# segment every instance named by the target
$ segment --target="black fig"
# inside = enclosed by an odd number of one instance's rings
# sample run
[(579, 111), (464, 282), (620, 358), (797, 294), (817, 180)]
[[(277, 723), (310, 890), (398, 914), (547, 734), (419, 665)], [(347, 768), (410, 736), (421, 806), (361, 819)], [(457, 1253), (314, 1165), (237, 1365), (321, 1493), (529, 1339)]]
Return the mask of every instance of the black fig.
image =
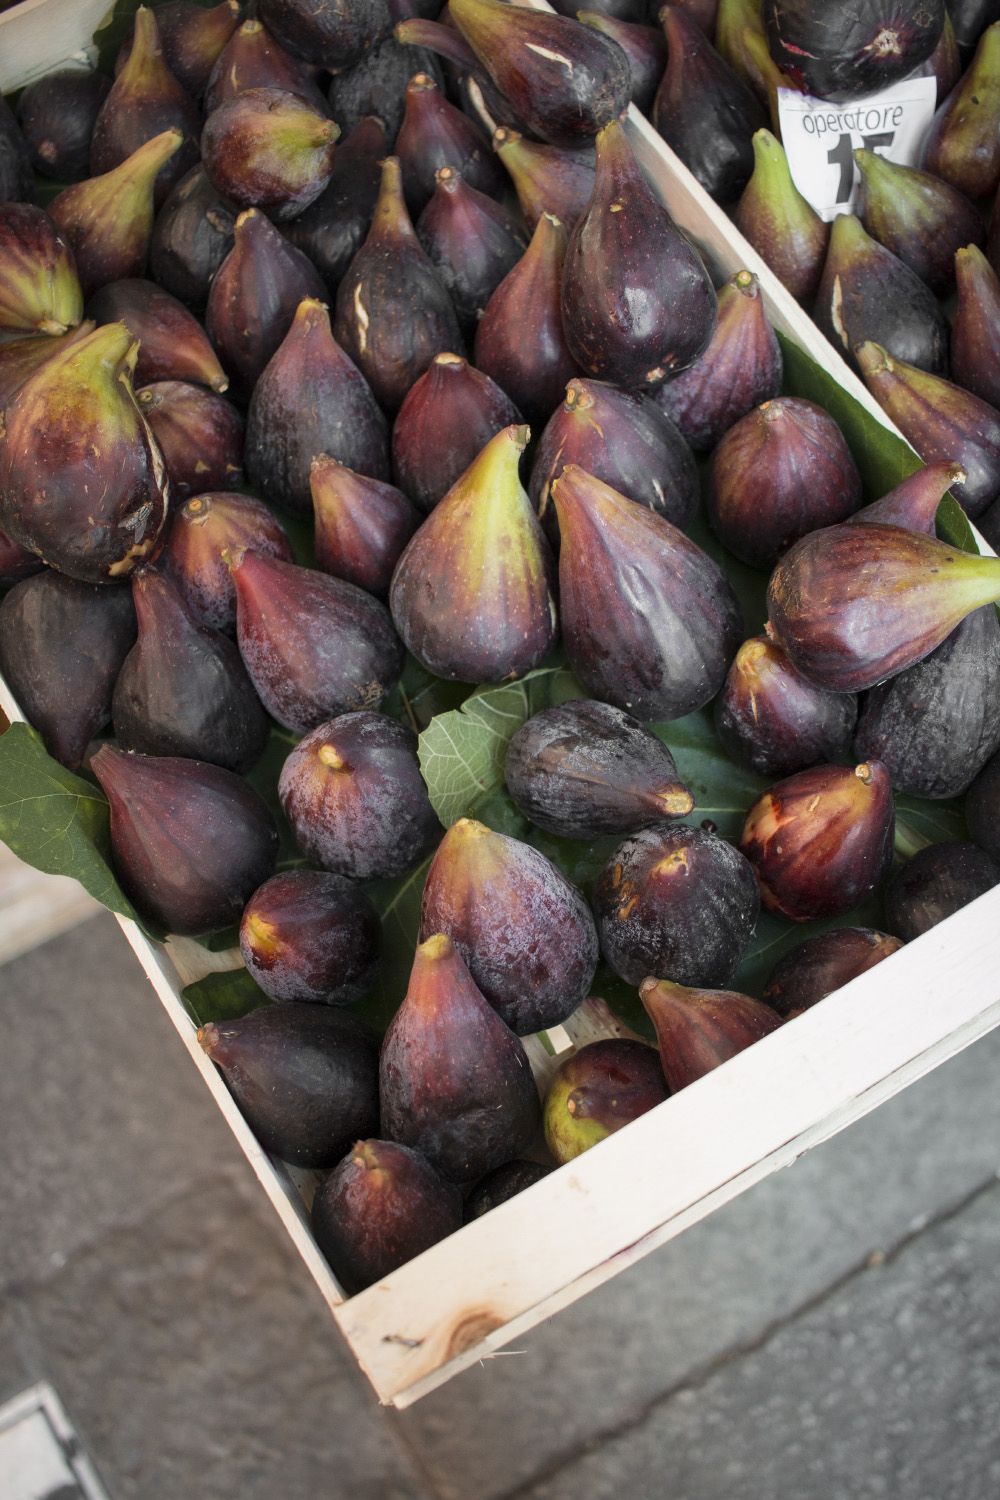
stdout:
[(1000, 756), (994, 755), (975, 779), (968, 791), (965, 800), (965, 817), (970, 834), (973, 840), (996, 859), (1000, 860)]
[(364, 0), (364, 4), (316, 5), (310, 0), (257, 0), (256, 10), (260, 19), (280, 44), (295, 57), (314, 65), (336, 71), (350, 66), (361, 58), (367, 50), (390, 31), (392, 23), (391, 8), (387, 0)]
[(402, 669), (403, 650), (385, 606), (364, 591), (340, 579), (251, 551), (237, 551), (229, 556), (237, 597), (237, 636), (240, 652), (262, 702), (277, 721), (297, 733), (306, 733), (336, 715), (364, 708), (377, 708), (398, 679)]
[(512, 128), (500, 127), (494, 134), (493, 147), (512, 179), (521, 211), (530, 229), (534, 229), (546, 211), (560, 220), (569, 233), (584, 211), (593, 192), (596, 157), (592, 147), (572, 149), (554, 147), (525, 138)]
[(418, 72), (406, 85), (406, 112), (396, 140), (394, 151), (399, 160), (407, 209), (415, 220), (434, 195), (437, 170), (446, 166), (453, 168), (474, 189), (491, 197), (500, 197), (505, 185), (504, 173), (494, 157), (488, 140), (471, 120), (446, 99), (433, 78)]
[(279, 796), (302, 853), (325, 869), (360, 880), (395, 877), (416, 867), (441, 836), (441, 827), (429, 800), (416, 757), (416, 736), (404, 726), (383, 715), (361, 712), (343, 715), (308, 734), (288, 755), (279, 780)]
[(377, 1129), (378, 1103), (377, 1085), (378, 1041), (358, 1018), (333, 1007), (292, 1004), (262, 1007), (239, 1019), (206, 1024), (197, 1031), (202, 1048), (219, 1068), (244, 1117), (265, 1149), (293, 1165), (317, 1169), (332, 1167), (349, 1147), (350, 1142)]
[(582, 895), (543, 854), (521, 841), (502, 835), (471, 819), (463, 817), (448, 830), (431, 863), (422, 896), (420, 939), (444, 932), (451, 939), (483, 996), (517, 1035), (529, 1035), (564, 1022), (588, 995), (598, 959), (597, 935), (590, 911)]
[(444, 166), (438, 169), (434, 194), (422, 212), (416, 226), (417, 235), (450, 296), (464, 333), (473, 333), (495, 289), (520, 260), (528, 242), (517, 220), (501, 204), (472, 188), (454, 167)]
[(240, 949), (248, 970), (271, 1000), (298, 1001), (337, 1005), (350, 1005), (364, 996), (378, 973), (382, 926), (370, 899), (359, 887), (338, 874), (296, 868), (274, 875), (253, 894), (245, 909), (240, 926)]
[(31, 159), (27, 143), (19, 127), (13, 111), (0, 96), (0, 202), (33, 202), (36, 196)]
[(137, 387), (164, 380), (180, 380), (208, 386), (217, 393), (225, 392), (229, 382), (202, 327), (180, 301), (147, 279), (118, 279), (89, 299), (85, 314), (99, 324), (123, 321), (139, 344), (134, 379)]
[(859, 149), (854, 154), (861, 178), (856, 210), (866, 231), (910, 268), (936, 295), (945, 296), (955, 284), (955, 251), (966, 245), (983, 246), (986, 237), (982, 217), (976, 206), (962, 193), (931, 173), (890, 161), (877, 152)]
[(387, 424), (363, 375), (332, 336), (327, 306), (309, 297), (300, 303), (290, 329), (258, 380), (251, 398), (247, 421), (245, 460), (249, 480), (276, 504), (296, 515), (307, 516), (311, 513), (310, 472), (313, 459), (326, 452), (350, 468), (380, 480), (388, 480), (390, 469)]
[(714, 331), (717, 315), (716, 295), (698, 253), (680, 233), (662, 202), (645, 182), (620, 122), (614, 119), (597, 137), (597, 168), (592, 199), (570, 235), (562, 284), (562, 313), (566, 340), (571, 354), (586, 373), (628, 387), (653, 388), (690, 366), (704, 352)]
[(241, 93), (223, 103), (208, 118), (202, 136), (202, 156), (206, 175), (216, 191), (240, 208), (261, 208), (274, 220), (291, 219), (308, 207), (321, 193), (330, 179), (339, 127), (299, 95), (275, 88), (254, 88)]
[(736, 226), (789, 291), (803, 304), (811, 303), (820, 282), (829, 236), (829, 225), (823, 221), (794, 185), (783, 148), (779, 140), (767, 130), (758, 130), (753, 137), (755, 163), (753, 174), (742, 194), (734, 214)]
[(680, 531), (657, 514), (635, 504), (571, 464), (551, 486), (561, 532), (559, 575), (563, 635), (572, 670), (585, 690), (645, 720), (667, 720), (685, 715), (708, 702), (722, 686), (729, 662), (744, 633), (736, 596), (718, 566)]
[(421, 511), (428, 512), (442, 499), (499, 431), (521, 421), (520, 413), (509, 398), (491, 378), (457, 354), (438, 354), (407, 394), (392, 428), (392, 466), (394, 480)]
[(446, 1178), (459, 1183), (474, 1179), (514, 1158), (530, 1144), (541, 1117), (538, 1096), (528, 1059), (520, 1042), (481, 995), (449, 937), (437, 933), (418, 946), (406, 998), (385, 1035), (380, 1061), (381, 1128), (383, 1135), (419, 1150)]
[(222, 560), (228, 549), (234, 554), (241, 548), (292, 563), (292, 547), (280, 522), (262, 501), (237, 493), (216, 492), (198, 494), (176, 512), (164, 554), (167, 568), (192, 618), (201, 624), (234, 634), (236, 623), (236, 591), (230, 570)]
[(81, 765), (90, 740), (110, 722), (114, 681), (136, 637), (136, 617), (128, 585), (100, 587), (78, 581), (50, 569), (14, 584), (0, 605), (0, 670), (26, 717), (42, 736), (49, 754), (73, 771)]
[(849, 754), (858, 708), (854, 694), (832, 692), (813, 684), (794, 668), (783, 649), (764, 635), (747, 640), (737, 652), (715, 706), (715, 724), (720, 741), (733, 760), (768, 778), (784, 777), (817, 764), (832, 761)]
[(387, 483), (356, 473), (331, 456), (323, 453), (312, 461), (310, 479), (315, 519), (315, 551), (317, 568), (354, 584), (381, 599), (386, 601), (395, 566), (408, 541), (421, 523), (422, 516), (401, 491)]
[(319, 1247), (348, 1296), (362, 1291), (458, 1229), (462, 1223), (462, 1196), (456, 1187), (442, 1178), (419, 1152), (394, 1142), (368, 1138), (357, 1142), (349, 1154), (321, 1184), (312, 1206), (312, 1229)]
[(548, 1175), (554, 1168), (536, 1162), (524, 1160), (514, 1160), (503, 1165), (481, 1179), (466, 1199), (464, 1209), (464, 1222), (468, 1223), (499, 1206)]
[(657, 826), (636, 831), (614, 850), (597, 879), (592, 897), (602, 953), (614, 971), (634, 986), (649, 974), (683, 984), (713, 986), (730, 980), (753, 937), (760, 904), (754, 872), (746, 858), (725, 841), (700, 829)]
[(839, 927), (812, 937), (786, 953), (773, 970), (762, 993), (761, 1000), (784, 1019), (799, 1014), (888, 957), (902, 946), (900, 939), (872, 929), (857, 927)]
[[(444, 86), (445, 74), (436, 54), (429, 48), (409, 45), (390, 34), (377, 43), (352, 67), (333, 74), (327, 98), (330, 112), (346, 132), (352, 130), (363, 117), (376, 115), (383, 119), (389, 144), (397, 140), (407, 108), (407, 86), (418, 72), (432, 79), (440, 88)], [(410, 0), (391, 0), (393, 12), (408, 13), (411, 8)]]
[(862, 496), (860, 476), (846, 442), (834, 418), (814, 403), (795, 397), (779, 397), (746, 414), (726, 432), (712, 455), (706, 507), (711, 526), (728, 549), (750, 566), (768, 570), (797, 539), (818, 528), (846, 520), (859, 506)]
[(351, 261), (365, 240), (373, 218), (381, 176), (380, 163), (387, 153), (386, 131), (382, 120), (373, 115), (360, 120), (351, 133), (338, 143), (328, 184), (321, 195), (299, 216), (282, 224), (282, 232), (291, 243), (306, 254), (319, 271), (332, 297)]
[(213, 189), (200, 164), (178, 182), (156, 218), (149, 247), (150, 272), (155, 281), (188, 307), (199, 313), (205, 308), (212, 279), (234, 245), (235, 212)]
[(718, 293), (718, 323), (706, 351), (690, 368), (657, 389), (653, 397), (695, 451), (709, 452), (739, 418), (780, 393), (783, 369), (780, 346), (766, 312), (758, 278), (751, 272), (742, 269), (729, 278)]
[(670, 1092), (677, 1092), (777, 1029), (782, 1022), (769, 1007), (741, 993), (682, 985), (649, 977), (640, 985), (640, 998), (656, 1028), (661, 1064)]
[(191, 759), (127, 754), (105, 743), (91, 760), (91, 767), (111, 803), (111, 845), (114, 868), (119, 883), (140, 914), (183, 936), (224, 929), (237, 923), (251, 894), (274, 872), (278, 849), (278, 833), (274, 818), (262, 798), (243, 778), (223, 768)]
[(885, 893), (885, 924), (888, 930), (905, 943), (911, 941), (1000, 883), (1000, 865), (994, 857), (972, 843), (964, 841), (947, 841), (928, 845), (917, 852), (892, 879)]
[(222, 397), (195, 385), (180, 381), (161, 381), (137, 391), (136, 398), (163, 456), (174, 502), (180, 502), (205, 491), (228, 490), (243, 483), (242, 461), (244, 437), (243, 422), (236, 408)]
[(552, 555), (518, 475), (518, 463), (529, 436), (527, 428), (510, 426), (496, 435), (420, 527), (399, 559), (390, 590), (391, 615), (407, 647), (428, 670), (441, 677), (476, 683), (506, 681), (532, 670), (550, 653), (558, 638)]
[(581, 699), (543, 710), (527, 720), (511, 739), (507, 749), (504, 774), (510, 795), (523, 815), (548, 832), (561, 837), (591, 839), (604, 835), (631, 833), (649, 824), (686, 816), (693, 808), (693, 795), (679, 778), (674, 760), (665, 744), (633, 717), (607, 703)]
[(643, 1042), (619, 1038), (600, 1040), (579, 1049), (563, 1062), (550, 1080), (542, 1111), (546, 1143), (558, 1163), (565, 1164), (663, 1101), (670, 1095), (657, 1050)]
[(827, 765), (804, 770), (779, 782), (757, 800), (747, 815), (739, 847), (756, 871), (763, 908), (799, 921), (847, 914), (869, 896), (888, 872), (893, 855), (894, 803), (887, 770), (878, 761), (855, 766)]
[(219, 632), (196, 624), (187, 613), (176, 589), (166, 575), (145, 567), (132, 582), (138, 625), (138, 639), (122, 665), (113, 691), (112, 714), (116, 740), (123, 750), (138, 751), (148, 756), (185, 756), (244, 774), (257, 762), (267, 743), (270, 724), (233, 643)]
[(899, 4), (894, 0), (828, 0), (820, 9), (806, 0), (763, 0), (763, 21), (770, 52), (776, 63), (811, 94), (823, 98), (851, 99), (884, 89), (907, 76), (934, 52), (944, 27), (945, 11), (943, 0)]

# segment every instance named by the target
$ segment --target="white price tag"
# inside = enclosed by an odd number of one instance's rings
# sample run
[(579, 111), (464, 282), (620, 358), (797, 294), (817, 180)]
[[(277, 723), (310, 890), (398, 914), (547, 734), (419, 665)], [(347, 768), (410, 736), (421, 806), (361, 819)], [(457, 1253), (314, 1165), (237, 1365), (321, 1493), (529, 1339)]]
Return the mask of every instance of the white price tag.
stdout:
[(935, 112), (937, 87), (935, 76), (912, 77), (868, 97), (838, 105), (785, 88), (778, 91), (779, 117), (783, 142), (795, 186), (825, 221), (831, 221), (839, 214), (853, 211), (860, 177), (852, 153), (857, 147), (872, 150), (901, 165), (916, 166)]

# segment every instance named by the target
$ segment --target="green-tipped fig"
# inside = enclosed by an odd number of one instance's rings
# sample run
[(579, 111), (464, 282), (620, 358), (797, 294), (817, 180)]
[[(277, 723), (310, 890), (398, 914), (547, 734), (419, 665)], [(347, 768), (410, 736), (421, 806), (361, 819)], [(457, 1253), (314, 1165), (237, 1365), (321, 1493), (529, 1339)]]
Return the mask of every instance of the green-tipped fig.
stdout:
[(80, 322), (83, 314), (83, 297), (69, 243), (57, 224), (41, 209), (29, 204), (12, 202), (0, 204), (0, 332), (38, 333), (58, 336)]
[(885, 893), (885, 924), (889, 931), (903, 942), (912, 941), (1000, 883), (1000, 865), (995, 858), (971, 842), (954, 840), (930, 844), (918, 851), (894, 876)]
[(312, 1206), (312, 1230), (335, 1275), (349, 1295), (362, 1291), (458, 1229), (462, 1222), (462, 1196), (457, 1188), (443, 1179), (419, 1152), (397, 1143), (370, 1138), (357, 1142), (347, 1157), (329, 1174), (318, 1190)]
[[(223, 0), (218, 4), (206, 8), (192, 0), (167, 0), (157, 6), (156, 17), (164, 58), (169, 69), (193, 99), (201, 99), (214, 66), (237, 26), (241, 8), (238, 0)], [(116, 76), (120, 73), (131, 53), (133, 39), (130, 35), (122, 44), (115, 66)]]
[(405, 644), (423, 665), (438, 676), (470, 682), (497, 682), (524, 675), (547, 657), (558, 637), (553, 561), (539, 522), (518, 477), (518, 463), (528, 438), (528, 428), (511, 426), (496, 435), (425, 521), (400, 558), (390, 589), (390, 609)]
[(709, 701), (722, 686), (730, 660), (744, 634), (737, 597), (719, 567), (685, 535), (658, 514), (635, 504), (572, 464), (551, 485), (561, 534), (559, 581), (564, 640), (572, 669), (586, 691), (645, 720), (668, 720), (688, 714)]
[(421, 937), (445, 932), (451, 939), (485, 998), (517, 1035), (528, 1035), (562, 1023), (586, 999), (598, 959), (597, 936), (590, 911), (580, 891), (543, 855), (522, 841), (502, 835), (471, 819), (462, 818), (447, 831), (428, 870), (421, 908)]
[(595, 158), (592, 149), (569, 150), (529, 140), (511, 128), (501, 127), (494, 134), (493, 147), (512, 179), (522, 214), (533, 231), (545, 211), (557, 217), (569, 233), (586, 207), (593, 191), (595, 171)]
[(197, 105), (166, 65), (153, 10), (141, 5), (136, 12), (133, 44), (129, 60), (116, 79), (98, 114), (91, 141), (90, 170), (94, 177), (111, 172), (153, 138), (167, 130), (176, 128), (183, 135), (177, 152), (161, 165), (155, 178), (154, 195), (156, 206), (160, 208), (173, 187), (198, 162), (201, 118)]
[(822, 273), (830, 229), (796, 188), (792, 180), (784, 150), (778, 139), (767, 130), (758, 130), (753, 138), (755, 158), (754, 172), (737, 205), (734, 219), (738, 229), (793, 295), (807, 305), (815, 295)]
[(854, 154), (861, 178), (856, 211), (867, 233), (906, 264), (937, 295), (946, 295), (955, 283), (954, 253), (962, 246), (985, 244), (986, 233), (980, 212), (965, 195), (932, 174), (888, 160), (876, 151), (857, 149)]
[(998, 19), (983, 32), (972, 62), (936, 118), (925, 146), (925, 168), (972, 199), (984, 198), (995, 192), (1000, 181), (1000, 23)]
[(339, 126), (298, 96), (280, 89), (260, 88), (248, 90), (225, 102), (209, 116), (202, 137), (202, 154), (206, 174), (214, 189), (242, 209), (258, 207), (277, 221), (296, 217), (320, 195), (330, 178)]
[(889, 869), (893, 857), (894, 801), (886, 768), (876, 760), (855, 766), (829, 765), (810, 768), (779, 782), (760, 797), (748, 812), (739, 847), (756, 872), (763, 908), (798, 921), (845, 915), (872, 894)]
[(707, 348), (717, 321), (717, 303), (712, 283), (696, 251), (680, 233), (665, 206), (644, 180), (621, 123), (614, 119), (597, 137), (597, 168), (592, 198), (569, 238), (562, 287), (562, 314), (567, 344), (574, 359), (586, 373), (630, 388), (654, 388), (692, 364)]
[(109, 282), (144, 274), (154, 218), (153, 186), (158, 171), (180, 148), (183, 137), (179, 130), (169, 129), (145, 142), (122, 163), (101, 176), (91, 178), (62, 190), (48, 205), (49, 214), (62, 228), (72, 249), (85, 299)]
[(95, 326), (93, 322), (86, 320), (64, 334), (39, 336), (35, 335), (0, 342), (0, 410), (6, 405), (25, 381), (54, 355), (70, 345), (79, 342), (93, 332)]
[(958, 305), (952, 325), (951, 373), (955, 382), (995, 407), (1000, 407), (1000, 280), (983, 253), (975, 244), (970, 244), (955, 254), (955, 268), (958, 284)]
[(594, 135), (628, 107), (630, 88), (630, 70), (627, 57), (617, 43), (572, 19), (504, 5), (497, 0), (457, 0), (449, 6), (449, 15), (499, 89), (509, 99), (535, 135), (552, 144), (571, 146)]
[(775, 636), (797, 668), (812, 681), (835, 692), (857, 692), (890, 678), (932, 652), (972, 610), (1000, 598), (1000, 559), (969, 554), (920, 533), (877, 523), (860, 527), (848, 524), (815, 531), (796, 544), (777, 565), (768, 588), (769, 633)]
[(807, 0), (764, 0), (762, 14), (769, 50), (776, 63), (811, 94), (820, 98), (853, 99), (882, 90), (906, 77), (935, 51), (946, 19), (944, 0), (829, 0), (819, 7)]
[(656, 1029), (662, 1069), (671, 1093), (677, 1092), (778, 1028), (782, 1021), (769, 1007), (741, 993), (682, 985), (649, 977), (639, 987), (640, 998)]
[(543, 1121), (546, 1143), (558, 1163), (565, 1164), (662, 1102), (670, 1094), (657, 1051), (643, 1042), (624, 1039), (604, 1039), (581, 1048), (562, 1063), (550, 1081), (543, 1108)]
[(421, 515), (399, 488), (356, 472), (326, 453), (312, 460), (310, 479), (315, 521), (315, 550), (317, 567), (353, 584), (386, 601), (394, 569), (404, 548), (422, 521)]
[(801, 1013), (896, 952), (903, 945), (899, 939), (877, 930), (859, 927), (839, 927), (812, 937), (786, 953), (773, 970), (762, 993), (761, 1000), (784, 1019)]
[(921, 532), (935, 537), (935, 519), (940, 502), (952, 487), (964, 483), (966, 474), (960, 465), (947, 461), (940, 461), (923, 466), (878, 500), (854, 513), (848, 520), (850, 524), (867, 524), (873, 522)]
[(855, 355), (869, 389), (927, 464), (942, 459), (960, 464), (966, 474), (965, 482), (955, 486), (955, 497), (970, 518), (975, 519), (1000, 495), (1000, 410), (940, 376), (919, 369), (893, 357), (877, 343), (865, 343), (855, 348)]
[(405, 1000), (385, 1035), (380, 1062), (381, 1127), (383, 1135), (420, 1151), (443, 1176), (457, 1184), (475, 1179), (521, 1153), (530, 1143), (540, 1120), (538, 1094), (524, 1048), (478, 990), (452, 941), (445, 935), (436, 933), (418, 946)]
[(593, 839), (603, 835), (631, 833), (648, 824), (685, 817), (693, 809), (694, 797), (679, 777), (673, 758), (664, 743), (636, 719), (609, 704), (582, 698), (544, 710), (528, 719), (509, 741), (505, 762), (507, 788), (520, 811), (539, 827), (560, 837)]
[(30, 377), (0, 414), (0, 526), (11, 539), (37, 553), (44, 561), (85, 582), (102, 583), (127, 577), (152, 555), (167, 515), (168, 489), (162, 456), (132, 392), (131, 378), (137, 347), (124, 323), (102, 326), (83, 340), (63, 348)]
[(338, 874), (295, 868), (273, 876), (254, 893), (244, 911), (240, 927), (240, 947), (246, 967), (269, 997), (277, 1001), (296, 1001), (348, 1006), (366, 995), (378, 972), (382, 933), (378, 915), (367, 895), (355, 884)]
[(763, 42), (764, 36), (758, 0), (719, 0), (714, 29), (714, 45), (724, 60), (754, 91), (762, 103), (766, 103), (768, 96), (767, 84), (746, 45), (747, 33), (753, 33)]

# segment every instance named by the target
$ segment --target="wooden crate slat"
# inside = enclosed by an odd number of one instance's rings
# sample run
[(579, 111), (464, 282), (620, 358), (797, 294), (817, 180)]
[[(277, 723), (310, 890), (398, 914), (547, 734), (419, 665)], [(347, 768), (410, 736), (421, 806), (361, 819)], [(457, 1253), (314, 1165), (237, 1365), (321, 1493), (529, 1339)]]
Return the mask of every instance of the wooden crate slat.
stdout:
[(12, 92), (56, 69), (67, 66), (91, 67), (97, 55), (92, 43), (93, 33), (103, 25), (112, 8), (108, 0), (22, 0), (21, 4), (0, 15), (0, 93)]

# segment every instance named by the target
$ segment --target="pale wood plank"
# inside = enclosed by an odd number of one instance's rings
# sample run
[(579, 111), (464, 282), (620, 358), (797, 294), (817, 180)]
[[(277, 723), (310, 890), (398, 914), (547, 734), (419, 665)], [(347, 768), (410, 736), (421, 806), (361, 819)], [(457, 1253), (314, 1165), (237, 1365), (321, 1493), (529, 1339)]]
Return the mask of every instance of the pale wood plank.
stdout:
[(22, 0), (21, 4), (0, 15), (0, 93), (8, 93), (63, 66), (93, 67), (97, 51), (92, 44), (93, 33), (102, 26), (112, 8), (108, 0)]

